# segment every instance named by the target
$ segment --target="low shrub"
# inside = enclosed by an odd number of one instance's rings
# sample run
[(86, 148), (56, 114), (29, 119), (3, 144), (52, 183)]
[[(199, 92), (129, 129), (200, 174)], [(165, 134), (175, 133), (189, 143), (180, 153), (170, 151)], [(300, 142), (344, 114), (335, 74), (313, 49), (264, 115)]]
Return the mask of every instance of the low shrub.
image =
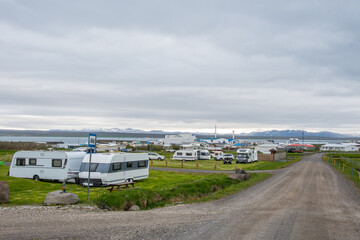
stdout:
[(30, 142), (14, 142), (0, 141), (0, 149), (7, 150), (45, 150), (50, 147), (49, 145), (40, 143)]
[[(226, 175), (213, 175), (211, 178), (201, 179), (168, 188), (153, 190), (155, 189), (140, 189), (138, 188), (103, 194), (94, 202), (101, 208), (109, 207), (113, 210), (127, 210), (134, 205), (138, 205), (142, 209), (149, 209), (159, 207), (177, 202), (188, 202), (200, 200), (203, 198), (207, 198), (212, 195), (217, 193), (216, 199), (222, 195), (218, 193), (227, 188), (239, 184), (243, 184), (245, 187), (247, 183), (237, 180), (231, 179)], [(258, 181), (255, 176), (258, 174), (252, 174), (255, 178), (252, 182), (253, 184)], [(249, 183), (252, 179), (245, 181)], [(237, 191), (242, 187), (238, 186)], [(261, 175), (259, 179), (265, 177)], [(230, 193), (236, 192), (236, 189)]]

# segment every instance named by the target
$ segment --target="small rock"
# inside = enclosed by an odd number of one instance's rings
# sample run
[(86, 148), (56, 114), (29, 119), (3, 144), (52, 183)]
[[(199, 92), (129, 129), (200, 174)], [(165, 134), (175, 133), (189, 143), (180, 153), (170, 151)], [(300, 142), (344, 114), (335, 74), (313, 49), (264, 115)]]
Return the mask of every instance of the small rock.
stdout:
[(235, 173), (229, 175), (230, 178), (232, 179), (236, 179), (242, 181), (244, 181), (250, 179), (251, 176), (242, 169), (237, 169), (236, 168)]
[(140, 211), (140, 207), (136, 205), (131, 206), (128, 210), (129, 211)]
[(76, 194), (60, 191), (62, 190), (57, 190), (59, 191), (56, 191), (48, 193), (45, 199), (43, 204), (46, 205), (55, 205), (59, 204), (64, 205), (69, 205), (76, 204), (79, 200), (78, 196)]
[(9, 187), (7, 183), (8, 182), (3, 181), (1, 182), (0, 183), (0, 203), (8, 203), (10, 199), (10, 196)]

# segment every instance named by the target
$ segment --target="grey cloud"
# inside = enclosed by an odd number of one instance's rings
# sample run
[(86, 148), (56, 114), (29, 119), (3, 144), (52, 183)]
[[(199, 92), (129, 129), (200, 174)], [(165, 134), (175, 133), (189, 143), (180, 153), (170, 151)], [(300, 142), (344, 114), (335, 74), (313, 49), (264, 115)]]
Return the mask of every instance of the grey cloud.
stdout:
[[(157, 129), (192, 129), (196, 131), (207, 128), (217, 122), (227, 128), (235, 127), (242, 128), (324, 128), (352, 132), (354, 127), (360, 127), (357, 122), (360, 84), (358, 80), (359, 45), (358, 14), (360, 7), (358, 1), (350, 1), (345, 5), (340, 1), (304, 1), (291, 4), (287, 1), (275, 1), (267, 3), (240, 1), (154, 1), (150, 4), (146, 1), (117, 2), (77, 1), (69, 5), (61, 1), (1, 1), (0, 6), (0, 101), (1, 128), (59, 128), (63, 127), (80, 128), (87, 122), (90, 127), (119, 127), (118, 123), (126, 127)], [(18, 115), (19, 121), (9, 121)]]

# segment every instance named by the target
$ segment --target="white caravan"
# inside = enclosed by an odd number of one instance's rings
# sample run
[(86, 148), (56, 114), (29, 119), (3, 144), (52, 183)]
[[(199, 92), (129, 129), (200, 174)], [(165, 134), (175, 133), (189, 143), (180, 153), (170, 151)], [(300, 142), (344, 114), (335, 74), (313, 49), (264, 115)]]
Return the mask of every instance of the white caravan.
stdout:
[(199, 150), (198, 152), (198, 156), (199, 160), (209, 160), (211, 158), (210, 153), (208, 150)]
[[(128, 181), (131, 182), (137, 180), (148, 178), (149, 174), (149, 157), (147, 153), (99, 153), (95, 154), (92, 154), (90, 169), (90, 186), (104, 186)], [(83, 160), (82, 164), (81, 164), (79, 176), (81, 185), (87, 186), (88, 181), (89, 167), (89, 154)]]
[(175, 152), (173, 156), (173, 159), (178, 160), (197, 160), (198, 158), (198, 151), (194, 150), (179, 150)]
[(249, 163), (256, 162), (258, 160), (257, 157), (257, 151), (256, 151), (253, 149), (238, 149), (237, 152), (236, 163)]
[(21, 178), (28, 178), (36, 180), (57, 180), (62, 181), (72, 179), (78, 180), (80, 166), (82, 161), (86, 154), (85, 152), (76, 152), (46, 151), (19, 151), (14, 154), (10, 167), (9, 176)]

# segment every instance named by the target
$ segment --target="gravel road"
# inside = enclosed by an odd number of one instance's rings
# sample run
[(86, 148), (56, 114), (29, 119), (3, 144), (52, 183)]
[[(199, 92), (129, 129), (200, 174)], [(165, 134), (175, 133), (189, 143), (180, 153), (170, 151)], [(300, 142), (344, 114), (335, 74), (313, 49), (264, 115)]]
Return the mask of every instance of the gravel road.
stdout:
[(301, 161), (277, 172), (269, 179), (234, 195), (213, 202), (180, 205), (147, 211), (133, 212), (104, 212), (91, 209), (72, 208), (34, 207), (0, 208), (0, 239), (204, 239), (208, 240), (213, 239), (359, 239), (360, 233), (360, 194), (354, 185), (327, 165), (321, 159), (321, 154), (316, 154), (305, 158)]

